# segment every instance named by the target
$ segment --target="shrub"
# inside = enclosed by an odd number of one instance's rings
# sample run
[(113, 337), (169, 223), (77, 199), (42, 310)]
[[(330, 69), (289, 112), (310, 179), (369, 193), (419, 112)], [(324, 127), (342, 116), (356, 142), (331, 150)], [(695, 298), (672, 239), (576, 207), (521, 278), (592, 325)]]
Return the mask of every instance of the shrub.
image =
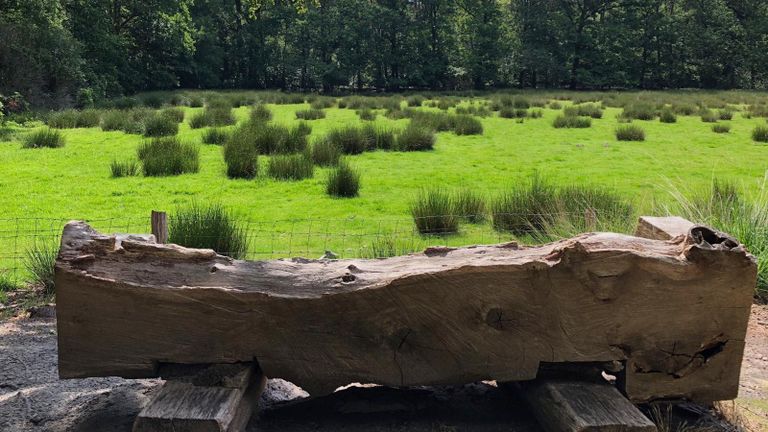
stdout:
[(55, 264), (58, 253), (58, 247), (53, 245), (37, 243), (27, 250), (24, 262), (24, 265), (31, 278), (32, 283), (42, 287), (46, 296), (55, 293)]
[(254, 132), (251, 128), (241, 127), (233, 132), (227, 139), (223, 147), (223, 155), (225, 163), (227, 166), (227, 176), (230, 178), (240, 178), (251, 179), (257, 176), (258, 170), (258, 158), (259, 152), (255, 138)]
[(554, 120), (553, 125), (556, 128), (587, 128), (591, 127), (591, 118), (587, 117), (569, 116), (564, 115), (560, 115)]
[(339, 160), (337, 166), (329, 172), (326, 183), (326, 191), (328, 195), (343, 198), (349, 198), (358, 196), (360, 187), (360, 174), (354, 169), (344, 160)]
[(252, 108), (251, 112), (250, 117), (252, 121), (259, 121), (264, 122), (272, 120), (272, 113), (265, 105), (261, 104), (257, 104)]
[(310, 105), (312, 109), (320, 110), (326, 108), (332, 108), (335, 104), (335, 99), (330, 97), (321, 97), (316, 98)]
[(716, 124), (712, 126), (713, 133), (714, 132), (720, 134), (729, 133), (731, 129), (731, 126), (727, 124)]
[(457, 116), (442, 112), (433, 112), (413, 110), (410, 110), (405, 113), (411, 118), (411, 124), (417, 125), (424, 128), (428, 128), (435, 131), (449, 131), (454, 129), (455, 125), (455, 121)]
[(768, 126), (759, 125), (753, 130), (752, 135), (752, 139), (756, 142), (768, 143)]
[(233, 124), (237, 121), (232, 113), (232, 107), (224, 106), (220, 103), (214, 105), (210, 105), (202, 111), (192, 116), (189, 123), (191, 128), (195, 129), (212, 126), (225, 126)]
[(720, 110), (718, 114), (720, 120), (732, 120), (734, 115), (734, 114), (733, 110), (727, 109), (725, 110)]
[(325, 111), (318, 109), (309, 109), (305, 110), (300, 110), (295, 113), (297, 119), (306, 120), (315, 120), (322, 119), (326, 117)]
[(525, 118), (529, 115), (527, 109), (517, 109), (510, 107), (504, 107), (499, 110), (499, 117), (504, 118), (512, 118), (510, 119), (519, 118)]
[(669, 109), (665, 109), (661, 111), (660, 116), (660, 122), (663, 123), (676, 123), (677, 121), (677, 117), (673, 111)]
[(49, 127), (60, 129), (76, 128), (78, 117), (78, 112), (75, 110), (65, 110), (50, 114), (47, 123)]
[(188, 206), (179, 208), (170, 216), (168, 226), (169, 242), (187, 247), (211, 249), (219, 253), (236, 259), (240, 259), (246, 256), (248, 248), (248, 240), (247, 233), (220, 204), (215, 204), (203, 206), (194, 203)]
[(389, 128), (369, 124), (363, 127), (363, 134), (365, 135), (367, 142), (366, 148), (368, 149), (391, 150), (395, 148), (396, 144), (396, 138), (394, 132)]
[(111, 110), (106, 112), (102, 117), (100, 126), (103, 131), (111, 131), (122, 130), (126, 128), (126, 124), (131, 120), (126, 117), (126, 113), (122, 111)]
[(143, 108), (136, 108), (127, 112), (123, 121), (122, 130), (127, 133), (134, 134), (143, 134), (144, 132), (146, 123), (151, 119), (156, 116), (155, 112), (149, 109)]
[(631, 124), (619, 126), (616, 130), (615, 133), (617, 140), (622, 141), (645, 141), (645, 133), (643, 129), (639, 126)]
[(77, 93), (76, 97), (75, 106), (78, 108), (90, 108), (94, 106), (94, 93), (93, 89), (89, 88), (80, 88)]
[(341, 151), (337, 145), (324, 137), (324, 138), (316, 140), (313, 144), (311, 150), (311, 157), (314, 163), (320, 166), (336, 166), (341, 156)]
[(121, 161), (113, 160), (110, 165), (111, 173), (112, 177), (115, 178), (131, 176), (137, 176), (139, 173), (139, 165), (138, 161), (134, 160)]
[(710, 123), (714, 123), (718, 121), (719, 119), (719, 115), (711, 110), (704, 110), (701, 114), (701, 118), (702, 122)]
[(567, 116), (579, 116), (590, 117), (596, 119), (601, 119), (603, 116), (603, 110), (599, 105), (595, 104), (587, 103), (589, 104), (583, 104), (575, 105), (568, 107), (564, 108), (564, 114)]
[(144, 96), (142, 101), (143, 105), (147, 107), (156, 109), (162, 107), (164, 101), (160, 95), (154, 94)]
[(116, 99), (112, 101), (113, 106), (118, 109), (122, 110), (126, 110), (131, 109), (136, 107), (140, 104), (137, 98), (131, 97), (122, 97)]
[(674, 113), (685, 116), (690, 116), (696, 113), (698, 110), (696, 106), (692, 104), (673, 104), (672, 109)]
[(422, 234), (445, 234), (458, 232), (459, 224), (459, 218), (456, 213), (457, 211), (453, 195), (441, 189), (422, 189), (411, 203), (410, 208), (411, 214), (417, 229)]
[(535, 119), (542, 118), (543, 116), (543, 111), (540, 109), (534, 109), (536, 110), (532, 110), (528, 113), (528, 117)]
[(304, 136), (308, 136), (311, 134), (312, 130), (312, 126), (308, 123), (304, 121), (299, 121), (296, 127), (297, 133)]
[(145, 176), (161, 176), (178, 175), (186, 173), (194, 173), (199, 171), (199, 152), (198, 148), (191, 144), (182, 143), (175, 137), (165, 137), (163, 138), (155, 138), (142, 144), (137, 151), (138, 157), (142, 164)]
[(178, 134), (179, 124), (173, 119), (163, 115), (155, 115), (145, 121), (144, 132), (144, 137), (155, 137), (172, 136)]
[(432, 150), (436, 141), (435, 133), (427, 128), (411, 123), (401, 132), (397, 139), (397, 150), (402, 151), (421, 151)]
[(43, 128), (28, 134), (23, 138), (22, 145), (23, 148), (57, 148), (65, 146), (65, 138), (59, 131), (49, 128)]
[(311, 159), (306, 154), (294, 154), (290, 155), (275, 155), (270, 158), (267, 172), (270, 177), (280, 180), (300, 180), (310, 178), (314, 175), (314, 167)]
[(484, 197), (483, 197), (469, 189), (462, 189), (455, 193), (454, 198), (456, 213), (462, 218), (472, 223), (480, 223), (484, 221), (486, 216), (486, 205)]
[(75, 127), (78, 128), (88, 128), (100, 126), (99, 125), (101, 118), (100, 112), (96, 110), (92, 109), (89, 109), (77, 112), (76, 124)]
[(548, 107), (553, 110), (559, 110), (562, 108), (562, 104), (560, 102), (556, 101), (552, 101), (548, 103)]
[(377, 116), (376, 112), (366, 108), (366, 109), (359, 110), (357, 113), (360, 119), (364, 121), (371, 121), (375, 120)]
[(202, 138), (202, 142), (205, 144), (223, 145), (226, 141), (231, 133), (224, 129), (218, 128), (209, 128), (203, 133)]
[(483, 132), (483, 128), (482, 124), (479, 120), (474, 117), (467, 115), (456, 115), (454, 122), (454, 131), (456, 135), (481, 135)]
[(653, 120), (657, 115), (657, 110), (653, 106), (646, 104), (632, 104), (624, 107), (621, 117), (626, 119), (647, 120)]
[(340, 149), (345, 154), (350, 154), (350, 155), (363, 153), (368, 147), (369, 141), (363, 129), (353, 126), (346, 126), (344, 127), (331, 130), (326, 136), (327, 140)]
[(205, 102), (205, 101), (202, 97), (198, 96), (193, 96), (189, 98), (189, 106), (193, 108), (199, 108), (204, 106)]
[(426, 99), (423, 96), (419, 95), (414, 95), (406, 98), (406, 100), (408, 107), (421, 107)]
[(183, 109), (179, 108), (166, 108), (160, 112), (160, 115), (176, 123), (182, 123), (185, 117), (185, 113)]

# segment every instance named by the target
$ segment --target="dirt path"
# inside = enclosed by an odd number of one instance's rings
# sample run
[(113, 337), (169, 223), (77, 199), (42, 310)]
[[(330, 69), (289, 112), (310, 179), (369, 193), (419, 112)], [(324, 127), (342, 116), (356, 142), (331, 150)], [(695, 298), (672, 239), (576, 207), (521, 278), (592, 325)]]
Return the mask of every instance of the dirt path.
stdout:
[[(260, 418), (251, 422), (248, 431), (289, 431), (302, 432), (328, 430), (347, 432), (369, 431), (424, 431), (447, 432), (470, 430), (479, 432), (512, 431), (539, 431), (538, 427), (517, 402), (495, 386), (486, 384), (474, 384), (457, 388), (396, 390), (383, 388), (371, 389), (353, 389), (303, 404), (299, 407), (283, 404), (287, 400), (302, 396), (300, 390), (281, 380), (271, 380), (261, 402), (263, 408)], [(54, 318), (41, 319), (16, 319), (0, 322), (0, 432), (130, 431), (134, 417), (158, 387), (160, 380), (127, 380), (116, 378), (98, 378), (78, 380), (58, 380), (57, 373), (56, 329)], [(768, 306), (754, 306), (750, 322), (739, 398), (734, 404), (751, 431), (768, 431)]]

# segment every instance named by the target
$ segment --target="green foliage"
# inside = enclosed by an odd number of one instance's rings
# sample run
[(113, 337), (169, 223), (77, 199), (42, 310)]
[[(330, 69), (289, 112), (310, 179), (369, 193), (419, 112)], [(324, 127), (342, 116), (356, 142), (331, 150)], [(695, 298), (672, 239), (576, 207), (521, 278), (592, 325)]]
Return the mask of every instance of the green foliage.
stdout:
[(173, 121), (176, 123), (182, 123), (185, 117), (185, 113), (183, 109), (174, 107), (170, 107), (172, 108), (167, 108), (161, 111), (160, 115)]
[(76, 128), (85, 128), (98, 126), (100, 121), (100, 116), (98, 111), (94, 110), (86, 110), (82, 111), (72, 110), (66, 110), (50, 114), (47, 123), (50, 127), (59, 129)]
[(267, 171), (268, 175), (274, 179), (283, 180), (300, 180), (313, 177), (314, 173), (314, 166), (311, 158), (304, 154), (291, 154), (289, 155), (275, 155), (270, 158)]
[(553, 125), (556, 128), (587, 128), (591, 127), (591, 118), (587, 117), (569, 116), (564, 115), (560, 115), (554, 120)]
[(400, 151), (423, 151), (432, 150), (436, 140), (435, 133), (431, 130), (420, 125), (411, 123), (401, 132), (397, 138), (397, 143), (396, 148)]
[(464, 188), (456, 192), (453, 197), (455, 209), (458, 216), (471, 223), (482, 223), (486, 218), (486, 200), (484, 197), (470, 189)]
[(732, 120), (734, 115), (733, 111), (729, 109), (725, 109), (727, 110), (721, 110), (718, 112), (718, 116), (720, 120)]
[(324, 110), (318, 109), (310, 109), (306, 110), (300, 110), (295, 113), (297, 119), (308, 120), (316, 120), (325, 118), (326, 114)]
[(114, 178), (126, 177), (131, 176), (137, 176), (140, 171), (140, 166), (138, 161), (132, 159), (124, 161), (113, 160), (110, 165), (111, 175)]
[(716, 112), (706, 109), (708, 110), (703, 110), (701, 113), (701, 118), (702, 122), (709, 123), (713, 123), (717, 122), (720, 118), (718, 114)]
[(142, 163), (143, 171), (145, 176), (167, 176), (178, 175), (186, 173), (195, 173), (199, 171), (199, 149), (195, 146), (191, 144), (183, 143), (175, 137), (166, 137), (162, 138), (155, 138), (140, 145), (137, 151), (138, 158)]
[(665, 109), (661, 111), (660, 116), (660, 122), (663, 123), (667, 123), (669, 124), (678, 122), (677, 121), (677, 117), (674, 111), (670, 109)]
[(44, 243), (35, 243), (31, 248), (27, 249), (24, 261), (24, 265), (31, 278), (32, 283), (42, 288), (45, 295), (52, 295), (55, 291), (55, 264), (59, 249), (58, 247), (52, 244)]
[(752, 134), (752, 138), (754, 142), (768, 143), (768, 126), (759, 125), (754, 128)]
[(409, 108), (410, 107), (421, 107), (425, 100), (426, 100), (423, 96), (419, 95), (414, 95), (406, 98), (406, 102)]
[(622, 141), (645, 141), (645, 132), (643, 128), (637, 125), (630, 124), (626, 125), (621, 125), (617, 127), (615, 133), (617, 140)]
[(564, 114), (567, 116), (577, 116), (590, 117), (596, 119), (601, 119), (603, 115), (603, 111), (601, 106), (596, 104), (589, 103), (585, 104), (580, 104), (571, 106), (564, 109)]
[(146, 120), (144, 127), (144, 137), (157, 137), (172, 136), (178, 134), (179, 125), (174, 119), (162, 114), (156, 114)]
[(316, 140), (311, 147), (311, 157), (314, 163), (320, 166), (333, 166), (337, 165), (342, 153), (340, 148), (334, 143), (325, 137)]
[(308, 136), (310, 135), (312, 131), (312, 127), (309, 123), (304, 121), (301, 121), (297, 123), (296, 128), (296, 133), (303, 136)]
[(621, 115), (622, 118), (633, 120), (642, 120), (646, 121), (653, 120), (658, 114), (656, 108), (649, 104), (638, 103), (625, 106)]
[(410, 208), (410, 212), (419, 233), (433, 235), (441, 235), (459, 232), (459, 218), (454, 197), (450, 192), (435, 187), (434, 189), (422, 189), (411, 203)]
[(336, 102), (334, 98), (328, 97), (318, 97), (312, 101), (310, 105), (312, 109), (321, 110), (326, 108), (330, 108), (334, 106)]
[(713, 133), (714, 132), (720, 134), (725, 134), (730, 132), (731, 128), (731, 126), (727, 124), (716, 124), (712, 126)]
[(202, 141), (204, 144), (223, 145), (226, 141), (230, 135), (230, 132), (224, 129), (220, 128), (209, 128), (203, 133), (202, 137)]
[(356, 126), (343, 126), (345, 127), (336, 128), (328, 132), (326, 139), (333, 145), (340, 149), (345, 154), (350, 155), (361, 154), (369, 148), (369, 140), (364, 129)]
[(353, 168), (349, 164), (346, 160), (340, 159), (335, 167), (329, 173), (326, 182), (326, 193), (331, 196), (342, 198), (351, 198), (359, 195), (360, 183), (360, 174)]
[(272, 112), (263, 104), (257, 104), (252, 108), (251, 112), (250, 117), (252, 121), (260, 121), (264, 122), (272, 120)]
[(457, 116), (443, 112), (433, 112), (417, 110), (410, 110), (405, 112), (411, 119), (411, 124), (423, 128), (430, 129), (437, 132), (446, 131), (450, 131), (455, 128)]
[(181, 207), (169, 216), (168, 226), (169, 242), (192, 248), (211, 249), (222, 255), (228, 256), (237, 259), (245, 258), (248, 250), (248, 239), (246, 230), (239, 224), (235, 220), (229, 212), (220, 204), (212, 204), (204, 206), (196, 203)]
[(499, 117), (503, 118), (518, 119), (524, 118), (528, 117), (529, 113), (527, 109), (521, 109), (523, 108), (518, 109), (511, 107), (502, 107), (499, 111)]
[(367, 121), (371, 121), (375, 120), (377, 116), (376, 112), (370, 109), (365, 108), (358, 111), (357, 110), (358, 117), (359, 115), (360, 120)]
[(130, 120), (126, 116), (124, 111), (115, 110), (111, 110), (104, 113), (101, 121), (100, 126), (103, 131), (113, 131), (122, 130), (126, 129), (126, 126)]
[(206, 127), (215, 127), (231, 125), (237, 122), (230, 107), (221, 102), (218, 101), (211, 104), (201, 112), (194, 114), (190, 119), (189, 124), (192, 129), (196, 129)]
[(245, 127), (239, 127), (233, 133), (228, 136), (223, 147), (223, 155), (225, 163), (227, 167), (226, 173), (229, 178), (238, 178), (251, 179), (257, 176), (258, 170), (258, 162), (259, 150), (257, 142), (258, 134), (253, 128)]
[(363, 134), (365, 135), (367, 143), (365, 148), (372, 150), (393, 150), (396, 146), (396, 136), (392, 130), (383, 126), (377, 126), (372, 124), (368, 124), (363, 127)]
[(22, 148), (57, 148), (65, 146), (66, 141), (63, 135), (57, 130), (45, 127), (29, 133), (23, 137)]
[(474, 117), (467, 115), (457, 115), (454, 119), (453, 129), (456, 135), (481, 135), (483, 132), (483, 128), (482, 124), (479, 120)]

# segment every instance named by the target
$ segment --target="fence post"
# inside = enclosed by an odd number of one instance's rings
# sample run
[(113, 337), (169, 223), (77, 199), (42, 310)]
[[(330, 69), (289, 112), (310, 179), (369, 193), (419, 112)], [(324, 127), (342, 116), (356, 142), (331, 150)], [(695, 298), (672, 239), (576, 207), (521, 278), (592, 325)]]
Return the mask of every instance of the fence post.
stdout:
[(167, 215), (165, 212), (155, 211), (153, 210), (151, 213), (151, 229), (152, 233), (155, 237), (157, 243), (162, 244), (167, 243), (168, 239), (168, 232)]

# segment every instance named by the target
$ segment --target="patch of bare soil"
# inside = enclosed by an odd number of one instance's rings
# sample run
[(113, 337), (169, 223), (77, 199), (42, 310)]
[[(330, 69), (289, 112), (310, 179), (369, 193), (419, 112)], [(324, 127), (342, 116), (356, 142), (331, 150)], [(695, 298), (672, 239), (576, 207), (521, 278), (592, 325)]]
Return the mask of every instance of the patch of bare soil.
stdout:
[[(490, 383), (477, 383), (464, 386), (397, 389), (382, 387), (351, 387), (327, 397), (301, 401), (307, 394), (281, 379), (270, 380), (260, 402), (260, 411), (247, 427), (250, 432), (307, 432), (311, 431), (370, 432), (396, 431), (401, 432), (507, 431), (532, 432), (540, 430), (522, 403), (507, 391)], [(59, 380), (57, 373), (56, 325), (51, 309), (39, 308), (32, 314), (38, 318), (17, 318), (0, 322), (0, 431), (7, 432), (91, 432), (128, 432), (136, 415), (163, 382), (159, 380), (126, 380), (118, 378), (94, 378), (75, 380)], [(734, 412), (728, 415), (753, 431), (768, 430), (768, 424), (761, 424), (768, 410), (768, 307), (755, 305), (750, 323), (743, 369), (740, 398), (733, 404)], [(726, 429), (709, 427), (709, 431)]]

